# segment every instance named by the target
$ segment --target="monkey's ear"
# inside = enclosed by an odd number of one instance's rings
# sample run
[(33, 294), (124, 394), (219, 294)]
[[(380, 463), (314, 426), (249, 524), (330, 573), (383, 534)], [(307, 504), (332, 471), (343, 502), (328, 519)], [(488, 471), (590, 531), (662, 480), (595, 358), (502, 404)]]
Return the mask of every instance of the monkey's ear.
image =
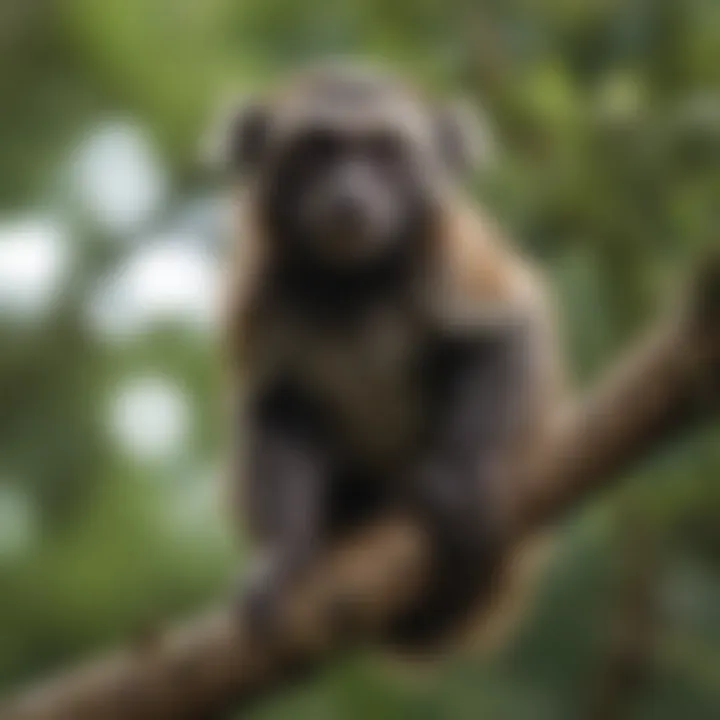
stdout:
[(496, 151), (489, 125), (484, 113), (478, 108), (465, 100), (457, 100), (441, 108), (436, 115), (437, 136), (441, 155), (452, 171), (459, 175), (466, 175), (490, 167), (495, 159)]
[(270, 107), (263, 102), (252, 102), (236, 105), (220, 113), (205, 137), (201, 151), (205, 164), (213, 169), (238, 175), (245, 175), (252, 172), (265, 158), (269, 148), (272, 116)]

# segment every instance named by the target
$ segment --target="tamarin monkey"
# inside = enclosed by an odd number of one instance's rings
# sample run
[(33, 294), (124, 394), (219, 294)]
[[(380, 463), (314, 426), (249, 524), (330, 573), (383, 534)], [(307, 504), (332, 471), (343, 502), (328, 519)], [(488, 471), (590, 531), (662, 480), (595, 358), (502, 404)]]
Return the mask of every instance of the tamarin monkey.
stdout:
[(337, 63), (305, 69), (268, 94), (239, 108), (227, 121), (220, 150), (241, 186), (237, 203), (239, 222), (227, 320), (233, 378), (237, 381), (233, 434), (244, 439), (232, 472), (237, 505), (262, 557), (241, 601), (255, 628), (269, 627), (280, 599), (307, 566), (336, 539), (394, 509), (414, 514), (429, 534), (434, 552), (430, 582), (422, 599), (387, 628), (387, 643), (410, 650), (434, 647), (468, 619), (476, 601), (499, 571), (507, 508), (516, 491), (510, 480), (545, 429), (560, 387), (554, 326), (548, 294), (540, 274), (463, 191), (464, 180), (482, 157), (482, 131), (464, 106), (439, 106), (387, 72)]

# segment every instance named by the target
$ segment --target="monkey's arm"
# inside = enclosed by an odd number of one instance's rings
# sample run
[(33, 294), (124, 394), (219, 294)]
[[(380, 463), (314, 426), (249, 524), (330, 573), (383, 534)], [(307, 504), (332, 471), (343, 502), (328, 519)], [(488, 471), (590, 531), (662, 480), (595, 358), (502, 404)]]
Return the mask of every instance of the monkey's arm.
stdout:
[(528, 416), (532, 377), (528, 332), (520, 325), (493, 329), (480, 336), (452, 339), (446, 346), (434, 372), (440, 375), (434, 418), (426, 446), (406, 479), (406, 496), (429, 530), (436, 553), (435, 578), (430, 584), (430, 594), (391, 631), (391, 637), (403, 644), (424, 643), (438, 639), (470, 610), (480, 588), (492, 580), (495, 563), (500, 556), (504, 539), (501, 492), (523, 435), (523, 427)]
[(438, 375), (433, 421), (426, 446), (419, 459), (417, 471), (421, 477), (426, 475), (431, 484), (430, 490), (437, 495), (435, 508), (454, 513), (467, 513), (477, 521), (478, 511), (492, 495), (514, 458), (530, 411), (534, 375), (532, 365), (531, 334), (521, 321), (468, 336), (448, 340), (434, 372)]
[(528, 430), (537, 424), (548, 402), (559, 403), (564, 395), (564, 371), (556, 332), (557, 316), (554, 300), (540, 272), (477, 214), (458, 216), (466, 222), (450, 230), (444, 250), (443, 280), (433, 298), (437, 333), (440, 338), (441, 356), (434, 373), (439, 395), (427, 449), (418, 465), (418, 487), (431, 487), (429, 503), (455, 518), (457, 531), (467, 540), (471, 532), (463, 528), (468, 524), (492, 538), (492, 527), (503, 522), (500, 515), (503, 478), (529, 441)]
[(278, 600), (295, 578), (314, 557), (323, 523), (324, 486), (328, 462), (327, 453), (323, 452), (314, 428), (313, 417), (300, 397), (289, 387), (278, 385), (265, 391), (250, 404), (246, 430), (248, 438), (245, 504), (249, 528), (261, 547), (258, 562), (249, 578), (249, 587), (244, 591), (245, 603), (259, 621), (260, 615), (271, 616)]

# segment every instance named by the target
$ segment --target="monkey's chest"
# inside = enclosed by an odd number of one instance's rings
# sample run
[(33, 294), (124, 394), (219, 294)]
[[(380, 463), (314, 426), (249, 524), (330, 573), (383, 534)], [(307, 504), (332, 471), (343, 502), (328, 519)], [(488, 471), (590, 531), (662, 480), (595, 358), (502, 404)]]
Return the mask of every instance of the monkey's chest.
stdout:
[(416, 436), (419, 428), (421, 391), (417, 370), (420, 341), (416, 331), (400, 318), (390, 314), (371, 317), (354, 326), (329, 330), (299, 324), (286, 329), (281, 359), (285, 372), (328, 411), (335, 432), (349, 448), (370, 462), (386, 463), (405, 452)]

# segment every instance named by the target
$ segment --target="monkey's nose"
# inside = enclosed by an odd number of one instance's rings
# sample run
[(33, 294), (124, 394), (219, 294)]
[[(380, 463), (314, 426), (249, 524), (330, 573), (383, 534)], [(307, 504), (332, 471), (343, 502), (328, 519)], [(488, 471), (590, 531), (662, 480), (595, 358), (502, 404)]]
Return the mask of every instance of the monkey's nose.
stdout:
[(340, 193), (335, 199), (332, 205), (331, 212), (331, 220), (333, 224), (342, 229), (360, 229), (365, 215), (363, 205), (358, 197), (350, 193)]

